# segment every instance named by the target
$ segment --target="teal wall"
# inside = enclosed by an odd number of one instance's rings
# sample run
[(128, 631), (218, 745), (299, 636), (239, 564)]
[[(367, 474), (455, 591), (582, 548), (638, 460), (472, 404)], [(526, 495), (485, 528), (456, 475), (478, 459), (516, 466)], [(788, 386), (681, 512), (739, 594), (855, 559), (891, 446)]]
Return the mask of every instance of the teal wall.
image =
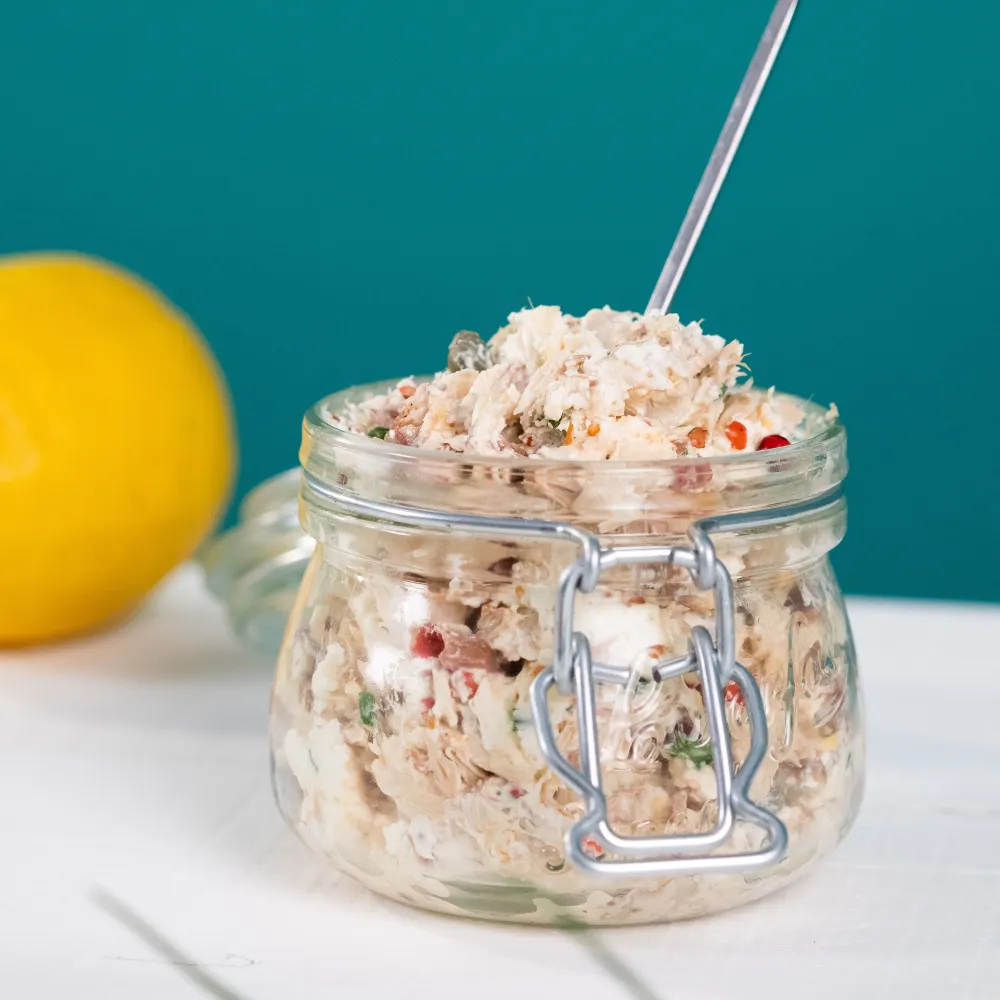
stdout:
[[(314, 398), (352, 382), (436, 368), (449, 335), (461, 326), (490, 331), (529, 297), (577, 311), (596, 305), (642, 308), (770, 8), (769, 0), (487, 3), (302, 0), (80, 0), (0, 1), (0, 251), (70, 247), (115, 259), (153, 280), (196, 319), (220, 357), (235, 393), (244, 454), (240, 490), (295, 462), (300, 414)], [(844, 586), (853, 592), (1000, 600), (1000, 528), (974, 524), (997, 510), (1000, 215), (1000, 10), (994, 0), (803, 0), (797, 22), (676, 303), (684, 316), (749, 344), (756, 379), (841, 405), (853, 453), (851, 534), (837, 557)]]

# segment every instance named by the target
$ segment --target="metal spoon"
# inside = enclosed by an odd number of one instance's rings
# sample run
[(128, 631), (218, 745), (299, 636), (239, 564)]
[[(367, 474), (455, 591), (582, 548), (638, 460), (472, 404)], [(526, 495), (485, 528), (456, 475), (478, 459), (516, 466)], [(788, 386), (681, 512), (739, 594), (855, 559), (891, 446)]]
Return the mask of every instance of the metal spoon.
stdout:
[(726, 176), (785, 37), (799, 0), (778, 0), (739, 89), (730, 111), (660, 275), (646, 309), (647, 313), (654, 309), (666, 312), (672, 300)]

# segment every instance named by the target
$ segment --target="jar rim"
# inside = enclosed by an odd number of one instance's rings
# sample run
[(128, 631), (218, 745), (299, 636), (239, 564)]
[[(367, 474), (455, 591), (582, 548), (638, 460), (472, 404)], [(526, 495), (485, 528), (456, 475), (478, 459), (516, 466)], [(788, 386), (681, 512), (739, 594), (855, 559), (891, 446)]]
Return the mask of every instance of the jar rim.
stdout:
[[(775, 456), (772, 450), (712, 456), (681, 456), (658, 459), (574, 459), (476, 454), (420, 448), (368, 437), (353, 431), (331, 419), (331, 414), (341, 411), (350, 403), (357, 403), (387, 391), (396, 385), (399, 380), (383, 380), (352, 386), (322, 398), (307, 410), (303, 422), (304, 441), (301, 456), (303, 467), (308, 468), (308, 457), (317, 446), (322, 451), (332, 448), (354, 452), (361, 456), (387, 459), (407, 464), (422, 460), (483, 468), (576, 469), (590, 473), (600, 470), (638, 474), (688, 466), (695, 462), (715, 468), (758, 468), (774, 461)], [(781, 448), (782, 463), (794, 463), (803, 456), (815, 456), (818, 447), (828, 452), (842, 446), (846, 438), (846, 431), (838, 416), (831, 418), (828, 409), (815, 402), (785, 392), (775, 392), (776, 396), (795, 404), (805, 413), (804, 421), (816, 427), (816, 433)], [(432, 376), (416, 376), (416, 382), (428, 381)]]
[[(351, 387), (320, 400), (304, 415), (301, 466), (320, 484), (341, 488), (361, 498), (447, 512), (565, 520), (599, 529), (638, 517), (699, 517), (783, 506), (809, 500), (841, 484), (847, 472), (846, 433), (838, 419), (814, 402), (782, 393), (804, 411), (803, 440), (778, 449), (712, 457), (683, 456), (659, 460), (569, 460), (499, 455), (475, 455), (402, 446), (358, 434), (333, 418), (350, 404), (360, 402), (394, 385), (389, 381)], [(308, 506), (327, 507), (326, 503), (306, 486), (301, 493)]]

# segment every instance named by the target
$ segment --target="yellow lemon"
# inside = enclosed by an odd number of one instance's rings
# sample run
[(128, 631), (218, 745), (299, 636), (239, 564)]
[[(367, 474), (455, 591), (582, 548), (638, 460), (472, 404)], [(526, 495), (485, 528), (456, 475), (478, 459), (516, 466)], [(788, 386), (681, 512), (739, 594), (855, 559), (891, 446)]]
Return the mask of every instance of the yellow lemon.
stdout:
[(164, 575), (190, 555), (213, 526), (227, 498), (233, 475), (235, 451), (229, 396), (211, 353), (192, 324), (153, 288), (127, 272), (102, 261), (72, 254), (33, 254), (0, 258), (0, 646), (38, 642), (93, 628), (132, 609)]

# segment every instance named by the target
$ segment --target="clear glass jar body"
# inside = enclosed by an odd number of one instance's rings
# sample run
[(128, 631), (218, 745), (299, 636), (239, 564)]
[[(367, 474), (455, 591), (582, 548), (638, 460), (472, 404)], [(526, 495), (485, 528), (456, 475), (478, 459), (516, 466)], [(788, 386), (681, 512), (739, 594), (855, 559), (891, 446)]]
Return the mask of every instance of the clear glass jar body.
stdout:
[[(557, 576), (578, 554), (572, 544), (483, 538), (402, 527), (338, 513), (304, 490), (302, 522), (317, 542), (284, 638), (272, 701), (272, 746), (277, 802), (288, 823), (308, 845), (370, 887), (395, 899), (446, 913), (520, 922), (619, 924), (686, 918), (725, 909), (776, 889), (835, 847), (859, 809), (863, 780), (864, 740), (855, 655), (845, 608), (827, 557), (844, 532), (844, 506), (773, 529), (712, 537), (736, 584), (736, 654), (760, 686), (768, 722), (769, 752), (752, 785), (752, 798), (778, 814), (789, 830), (789, 855), (772, 869), (752, 874), (610, 879), (573, 869), (564, 856), (564, 836), (584, 806), (548, 767), (537, 745), (528, 697), (531, 682), (549, 660)], [(793, 503), (839, 482), (846, 469), (842, 429), (817, 423), (818, 434), (806, 444), (745, 458), (644, 466), (526, 461), (521, 465), (409, 451), (345, 435), (328, 421), (335, 398), (308, 416), (302, 463), (316, 475), (364, 497), (452, 511), (549, 518), (576, 523), (619, 545), (683, 543), (686, 527), (703, 515)], [(701, 688), (692, 675), (656, 684), (644, 678), (644, 667), (665, 655), (685, 653), (693, 625), (712, 627), (713, 598), (675, 567), (624, 566), (602, 578), (596, 591), (576, 601), (576, 628), (588, 635), (596, 660), (634, 667), (635, 684), (597, 687), (601, 761), (611, 826), (630, 836), (692, 833), (710, 828), (715, 817), (715, 789)], [(578, 738), (572, 697), (555, 696), (550, 705), (561, 751), (576, 761)], [(749, 749), (749, 722), (736, 688), (727, 691), (727, 719), (737, 768)], [(738, 824), (729, 850), (759, 847), (758, 830)]]

